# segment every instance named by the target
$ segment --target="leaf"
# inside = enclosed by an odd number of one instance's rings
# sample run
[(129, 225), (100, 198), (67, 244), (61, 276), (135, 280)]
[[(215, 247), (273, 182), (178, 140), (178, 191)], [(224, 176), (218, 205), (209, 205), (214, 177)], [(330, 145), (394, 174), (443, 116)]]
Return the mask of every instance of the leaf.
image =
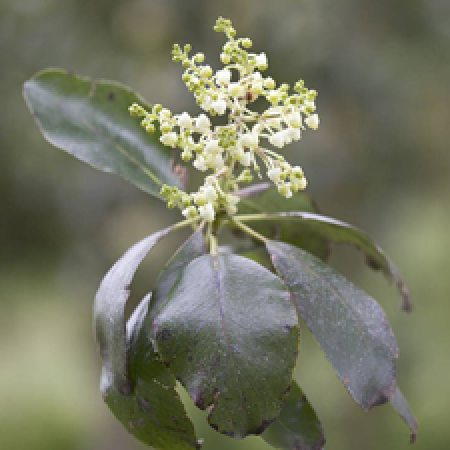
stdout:
[(293, 449), (298, 450), (322, 450), (325, 444), (325, 439), (322, 426), (315, 412), (300, 388), (294, 380), (291, 389), (284, 404), (280, 415), (277, 420), (268, 427), (261, 436), (267, 443), (275, 448), (289, 450)]
[[(325, 238), (317, 233), (313, 230), (304, 229), (299, 228), (296, 223), (288, 221), (279, 221), (275, 215), (274, 220), (265, 220), (252, 223), (252, 228), (259, 233), (272, 238), (298, 246), (319, 257), (324, 260), (328, 258), (330, 251), (329, 243)], [(316, 212), (317, 210), (309, 195), (302, 192), (295, 194), (292, 198), (287, 199), (280, 195), (275, 187), (266, 190), (256, 189), (259, 185), (255, 185), (255, 189), (258, 193), (247, 198), (247, 191), (244, 191), (244, 195), (239, 204), (239, 214), (273, 213), (277, 213), (285, 211), (295, 211)]]
[(192, 261), (183, 272), (179, 280), (170, 293), (166, 304), (154, 321), (154, 329), (158, 350), (172, 372), (187, 390), (198, 407), (202, 409), (209, 407), (208, 423), (216, 430), (229, 436), (243, 437), (249, 434), (261, 434), (270, 423), (277, 418), (291, 381), (291, 376), (297, 355), (299, 334), (297, 313), (289, 299), (289, 294), (279, 278), (254, 262), (233, 254), (219, 254), (218, 256), (204, 255)]
[(159, 196), (159, 188), (164, 183), (180, 187), (180, 180), (170, 169), (170, 150), (159, 143), (156, 136), (151, 136), (143, 130), (138, 121), (129, 115), (128, 108), (134, 101), (146, 106), (146, 102), (127, 87), (118, 83), (103, 80), (95, 81), (55, 69), (49, 69), (39, 73), (24, 84), (24, 98), (43, 135), (48, 142), (100, 170), (117, 174), (154, 196)]
[(108, 385), (113, 384), (117, 386), (119, 390), (125, 393), (129, 392), (130, 388), (127, 377), (126, 338), (124, 312), (126, 303), (130, 293), (130, 285), (135, 272), (142, 261), (154, 245), (171, 231), (173, 227), (169, 227), (145, 238), (130, 248), (113, 266), (104, 277), (97, 292), (94, 304), (94, 325), (103, 363), (102, 379)]
[[(150, 325), (151, 330), (153, 320), (161, 308), (167, 300), (169, 294), (178, 282), (184, 268), (194, 259), (206, 253), (206, 249), (205, 240), (203, 236), (203, 227), (200, 227), (177, 251), (170, 260), (159, 276), (156, 287), (153, 293), (150, 309), (147, 320)], [(152, 331), (149, 333), (152, 335)]]
[(409, 406), (407, 402), (398, 386), (393, 397), (391, 400), (391, 404), (398, 413), (409, 427), (411, 431), (411, 435), (410, 440), (411, 444), (415, 442), (417, 437), (418, 424), (415, 418), (410, 410)]
[(113, 385), (109, 385), (104, 393), (104, 399), (115, 416), (125, 427), (127, 431), (146, 444), (160, 449), (175, 450), (200, 449), (200, 443), (196, 440), (193, 425), (187, 417), (182, 403), (175, 389), (175, 379), (159, 360), (150, 342), (146, 337), (143, 326), (151, 295), (148, 295), (137, 307), (127, 324), (127, 336), (128, 348), (127, 355), (129, 367), (128, 378), (131, 388), (130, 392), (126, 394), (120, 391)]
[(359, 229), (351, 225), (332, 218), (308, 212), (291, 211), (268, 215), (271, 220), (281, 220), (295, 223), (298, 234), (306, 233), (307, 236), (315, 236), (338, 243), (352, 244), (366, 256), (367, 263), (372, 269), (380, 270), (390, 279), (394, 280), (402, 297), (403, 302), (402, 309), (409, 312), (413, 309), (409, 290), (399, 271), (392, 261), (388, 258), (382, 249), (365, 233)]
[(396, 386), (395, 369), (395, 360), (398, 355), (396, 340), (384, 312), (377, 302), (320, 260), (299, 248), (284, 243), (267, 240), (266, 245), (275, 267), (290, 291), (292, 299), (299, 313), (317, 339), (334, 368), (355, 400), (366, 410), (390, 400), (394, 394)]
[(104, 399), (114, 414), (125, 426), (130, 433), (147, 444), (163, 449), (172, 450), (192, 449), (198, 447), (192, 424), (186, 416), (183, 406), (175, 390), (175, 380), (158, 359), (142, 327), (147, 312), (150, 296), (146, 297), (137, 308), (125, 327), (124, 311), (129, 295), (130, 283), (139, 265), (154, 245), (174, 228), (170, 227), (151, 235), (134, 245), (116, 262), (103, 279), (96, 296), (94, 308), (94, 320), (96, 335), (99, 344), (102, 362), (101, 389)]

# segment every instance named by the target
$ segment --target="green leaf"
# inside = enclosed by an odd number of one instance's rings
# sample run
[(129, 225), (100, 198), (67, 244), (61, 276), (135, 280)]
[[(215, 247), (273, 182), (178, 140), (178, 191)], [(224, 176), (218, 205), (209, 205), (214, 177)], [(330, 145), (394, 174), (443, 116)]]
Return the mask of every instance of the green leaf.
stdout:
[(289, 299), (289, 294), (280, 279), (256, 263), (234, 254), (219, 254), (218, 256), (204, 255), (192, 261), (183, 272), (178, 282), (171, 291), (164, 307), (154, 321), (155, 334), (158, 350), (172, 372), (187, 390), (198, 407), (202, 409), (209, 407), (208, 423), (218, 431), (229, 436), (243, 437), (249, 434), (261, 434), (270, 423), (277, 418), (291, 381), (291, 376), (297, 355), (299, 334), (297, 313)]
[(320, 260), (299, 248), (284, 243), (267, 240), (266, 246), (276, 269), (292, 294), (292, 299), (299, 313), (317, 339), (334, 368), (355, 400), (366, 410), (390, 400), (394, 394), (396, 386), (395, 363), (398, 353), (396, 341), (385, 314), (376, 301)]
[(162, 271), (158, 279), (156, 288), (153, 293), (147, 320), (149, 324), (150, 333), (152, 336), (152, 321), (168, 299), (169, 294), (178, 282), (184, 268), (194, 259), (206, 253), (206, 249), (205, 240), (203, 234), (203, 227), (200, 227), (177, 251), (170, 260)]
[(261, 436), (267, 443), (275, 448), (289, 450), (293, 449), (304, 450), (322, 450), (325, 444), (325, 439), (322, 426), (315, 412), (297, 383), (293, 381), (291, 389), (284, 404), (280, 415), (277, 420), (270, 425)]
[(144, 320), (146, 316), (151, 295), (148, 295), (139, 305), (127, 323), (127, 338), (128, 348), (127, 355), (129, 368), (128, 373), (128, 379), (131, 389), (129, 393), (120, 392), (115, 385), (109, 385), (104, 392), (104, 399), (113, 413), (129, 432), (144, 443), (159, 449), (176, 450), (186, 450), (200, 448), (200, 443), (196, 440), (193, 425), (187, 417), (182, 403), (175, 389), (175, 379), (159, 360), (150, 342), (146, 337), (143, 327)]
[(154, 245), (176, 226), (172, 226), (151, 235), (134, 245), (116, 262), (103, 279), (96, 296), (94, 308), (94, 321), (97, 340), (99, 344), (102, 361), (101, 389), (104, 399), (114, 414), (134, 436), (149, 445), (168, 450), (178, 450), (198, 448), (192, 424), (186, 416), (183, 406), (175, 390), (175, 380), (159, 360), (143, 330), (142, 325), (147, 312), (150, 295), (143, 300), (125, 327), (124, 311), (129, 295), (130, 283), (139, 265)]
[(39, 73), (24, 84), (24, 98), (43, 135), (48, 142), (100, 170), (117, 174), (134, 184), (141, 189), (155, 196), (159, 196), (160, 185), (164, 183), (180, 187), (180, 180), (170, 169), (170, 150), (159, 143), (157, 135), (151, 136), (143, 130), (138, 121), (129, 115), (128, 108), (134, 101), (147, 106), (145, 101), (124, 85), (104, 80), (95, 81), (70, 74), (61, 70), (49, 69)]
[(410, 440), (411, 444), (415, 442), (417, 437), (418, 424), (415, 418), (410, 410), (409, 406), (407, 402), (398, 386), (393, 397), (391, 400), (391, 404), (398, 413), (409, 427), (411, 431), (411, 435)]
[[(380, 270), (390, 279), (394, 280), (402, 297), (403, 302), (402, 307), (404, 311), (412, 311), (412, 305), (409, 290), (404, 281), (399, 271), (392, 261), (388, 258), (384, 252), (366, 233), (355, 227), (339, 220), (313, 213), (294, 211), (264, 215), (265, 219), (276, 221), (284, 221), (294, 223), (298, 233), (303, 234), (310, 237), (315, 236), (337, 243), (352, 244), (365, 255), (367, 263), (373, 269)], [(255, 220), (262, 220), (262, 216), (247, 217), (243, 218), (237, 215), (237, 219), (248, 221)], [(320, 257), (316, 252), (310, 252)]]
[[(272, 186), (268, 189), (257, 189), (259, 185), (254, 185), (247, 189), (241, 191), (241, 200), (239, 204), (239, 214), (276, 213), (287, 211), (294, 211), (317, 212), (316, 207), (308, 194), (302, 192), (296, 193), (292, 198), (287, 199), (279, 194), (276, 188)], [(324, 260), (328, 258), (330, 251), (329, 243), (324, 237), (312, 230), (301, 228), (293, 221), (281, 221), (274, 217), (274, 219), (255, 222), (252, 227), (255, 231), (268, 237), (292, 244), (302, 248)], [(252, 196), (250, 190), (253, 186), (257, 193)]]

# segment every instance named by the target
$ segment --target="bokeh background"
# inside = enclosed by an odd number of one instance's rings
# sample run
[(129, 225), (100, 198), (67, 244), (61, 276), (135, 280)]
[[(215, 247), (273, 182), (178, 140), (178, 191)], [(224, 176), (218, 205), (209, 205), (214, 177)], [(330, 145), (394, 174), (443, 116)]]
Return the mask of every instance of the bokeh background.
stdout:
[[(240, 34), (253, 38), (254, 50), (268, 53), (271, 77), (291, 83), (303, 77), (308, 87), (319, 90), (318, 108), (322, 121), (319, 131), (306, 133), (303, 140), (287, 152), (291, 161), (303, 166), (310, 182), (309, 190), (324, 213), (365, 228), (388, 252), (404, 274), (416, 303), (413, 315), (401, 314), (396, 289), (364, 266), (361, 256), (347, 249), (338, 249), (331, 262), (381, 302), (388, 314), (399, 341), (398, 379), (421, 425), (416, 449), (439, 450), (450, 449), (450, 326), (450, 240), (450, 2), (446, 0), (227, 0), (0, 0), (0, 268), (0, 448), (7, 450), (135, 450), (144, 448), (121, 428), (103, 403), (98, 388), (100, 366), (92, 335), (91, 312), (93, 297), (103, 273), (132, 243), (178, 218), (164, 206), (118, 178), (97, 172), (44, 142), (22, 100), (21, 84), (38, 70), (58, 66), (88, 76), (118, 80), (131, 86), (152, 102), (160, 102), (175, 110), (198, 111), (180, 79), (181, 69), (170, 61), (172, 42), (192, 43), (195, 50), (204, 51), (210, 64), (217, 68), (222, 36), (211, 31), (218, 14), (232, 19)], [(350, 398), (309, 333), (304, 330), (300, 358), (295, 374), (324, 423), (329, 449), (408, 449), (408, 429), (388, 405), (364, 414)], [(180, 235), (166, 246), (156, 248), (138, 274), (132, 295), (136, 301), (152, 286), (160, 268), (180, 242)], [(215, 435), (195, 412), (199, 435), (206, 439), (204, 449), (267, 449), (256, 437), (238, 441)]]

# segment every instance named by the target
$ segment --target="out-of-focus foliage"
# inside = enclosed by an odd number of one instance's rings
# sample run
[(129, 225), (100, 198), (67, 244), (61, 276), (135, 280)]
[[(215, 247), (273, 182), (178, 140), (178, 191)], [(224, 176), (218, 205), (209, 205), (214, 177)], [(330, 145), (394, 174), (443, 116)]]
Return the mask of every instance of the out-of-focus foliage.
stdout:
[[(291, 83), (301, 77), (319, 92), (318, 106), (322, 120), (320, 131), (307, 136), (286, 155), (292, 163), (302, 165), (309, 176), (309, 191), (325, 213), (367, 230), (390, 254), (409, 284), (416, 308), (411, 316), (398, 313), (397, 292), (360, 265), (353, 252), (340, 251), (340, 269), (385, 306), (402, 351), (397, 363), (398, 381), (421, 425), (416, 449), (448, 449), (449, 371), (448, 353), (450, 304), (448, 300), (450, 156), (450, 110), (450, 3), (446, 0), (347, 0), (337, 2), (333, 0), (234, 0), (227, 2), (184, 0), (4, 0), (0, 1), (1, 112), (0, 193), (3, 204), (0, 225), (0, 449), (139, 449), (139, 444), (124, 432), (102, 403), (97, 381), (100, 372), (90, 324), (92, 301), (103, 273), (124, 250), (141, 238), (173, 222), (175, 214), (122, 180), (100, 174), (46, 144), (31, 120), (21, 97), (21, 84), (41, 68), (56, 66), (93, 77), (119, 80), (133, 87), (151, 102), (160, 102), (175, 110), (198, 111), (179, 78), (182, 70), (171, 62), (170, 53), (172, 42), (188, 42), (214, 56), (222, 42), (209, 30), (218, 14), (231, 18), (239, 30), (252, 37), (255, 50), (266, 50), (274, 77)], [(408, 448), (405, 426), (386, 405), (366, 416), (355, 406), (310, 335), (303, 330), (300, 362), (296, 375), (323, 422), (332, 449)], [(143, 297), (148, 283), (156, 279), (158, 268), (176, 248), (181, 238), (154, 252), (137, 274), (135, 301)], [(229, 449), (229, 439), (214, 436), (206, 425), (197, 425), (198, 435), (205, 438), (204, 449)], [(254, 438), (246, 438), (233, 448), (257, 450), (267, 448)], [(187, 395), (182, 396), (190, 409), (195, 409)]]

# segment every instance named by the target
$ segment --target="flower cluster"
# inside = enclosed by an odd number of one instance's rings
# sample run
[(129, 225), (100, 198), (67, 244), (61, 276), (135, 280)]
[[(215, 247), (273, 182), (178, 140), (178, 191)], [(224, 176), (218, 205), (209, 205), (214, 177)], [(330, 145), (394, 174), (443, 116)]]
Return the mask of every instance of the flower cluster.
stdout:
[[(294, 193), (307, 187), (307, 182), (300, 167), (292, 167), (281, 155), (266, 147), (267, 143), (278, 149), (300, 139), (304, 128), (317, 129), (319, 124), (315, 103), (317, 92), (306, 88), (302, 79), (295, 83), (292, 94), (288, 84), (277, 85), (271, 77), (265, 77), (261, 74), (269, 67), (266, 53), (253, 53), (246, 51), (252, 47), (252, 41), (248, 38), (236, 38), (236, 32), (229, 20), (218, 18), (214, 30), (226, 34), (227, 40), (222, 49), (220, 59), (224, 66), (215, 72), (210, 66), (204, 64), (204, 56), (201, 52), (190, 56), (191, 46), (186, 44), (183, 49), (175, 43), (172, 54), (173, 60), (180, 62), (185, 69), (182, 78), (187, 87), (194, 95), (199, 106), (204, 112), (193, 118), (186, 112), (175, 115), (157, 103), (149, 112), (137, 104), (130, 105), (129, 111), (134, 116), (142, 118), (142, 125), (150, 134), (156, 130), (155, 122), (159, 125), (161, 142), (168, 147), (179, 148), (183, 162), (192, 161), (194, 167), (201, 172), (212, 171), (212, 175), (206, 176), (204, 185), (195, 193), (188, 194), (172, 187), (164, 186), (161, 193), (167, 200), (169, 207), (181, 207), (183, 215), (189, 218), (199, 216), (212, 223), (218, 212), (223, 211), (230, 215), (236, 214), (239, 197), (233, 194), (238, 190), (239, 183), (252, 181), (254, 172), (261, 176), (260, 163), (266, 168), (267, 175), (276, 185), (280, 194), (288, 198)], [(249, 109), (248, 105), (261, 97), (265, 98), (269, 106), (264, 112), (258, 113)], [(213, 126), (210, 117), (227, 115), (228, 124)]]

